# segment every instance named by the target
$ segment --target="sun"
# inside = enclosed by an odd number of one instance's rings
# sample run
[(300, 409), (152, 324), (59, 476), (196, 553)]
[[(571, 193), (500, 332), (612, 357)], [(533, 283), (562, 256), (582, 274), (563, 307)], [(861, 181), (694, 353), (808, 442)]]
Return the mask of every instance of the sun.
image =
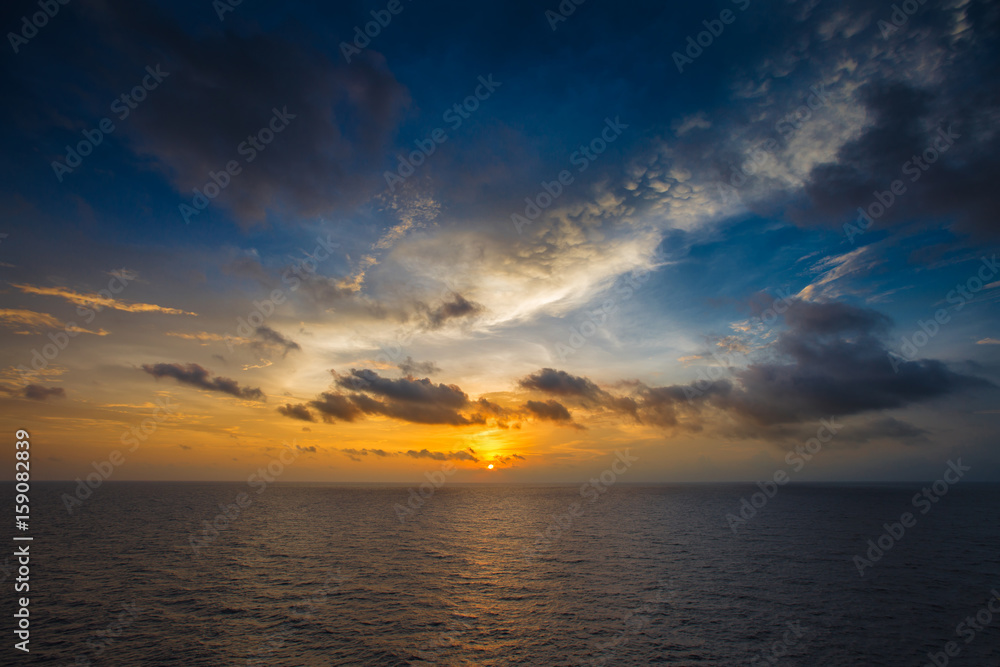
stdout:
[(494, 468), (494, 464), (490, 463), (491, 464), (488, 464), (487, 468), (491, 470)]

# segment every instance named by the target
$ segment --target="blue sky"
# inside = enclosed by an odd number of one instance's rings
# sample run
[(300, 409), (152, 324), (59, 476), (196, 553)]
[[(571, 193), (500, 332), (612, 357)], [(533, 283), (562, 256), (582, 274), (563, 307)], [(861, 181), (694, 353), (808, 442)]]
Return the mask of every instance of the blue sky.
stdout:
[[(239, 479), (248, 462), (293, 438), (312, 461), (302, 480), (407, 480), (441, 455), (459, 462), (466, 481), (573, 480), (595, 460), (627, 445), (644, 455), (644, 481), (746, 480), (769, 475), (788, 449), (814, 435), (820, 419), (840, 418), (846, 425), (805, 480), (929, 478), (950, 456), (965, 455), (980, 479), (1000, 479), (996, 449), (1000, 273), (991, 262), (997, 249), (998, 7), (970, 0), (927, 3), (890, 30), (894, 6), (860, 2), (570, 3), (534, 3), (516, 2), (472, 9), (436, 2), (358, 3), (328, 7), (292, 2), (270, 7), (247, 0), (220, 15), (215, 3), (79, 2), (60, 6), (35, 32), (24, 28), (39, 4), (12, 2), (0, 12), (7, 34), (4, 79), (1, 243), (4, 412), (49, 430), (54, 449), (42, 476), (71, 480), (165, 396), (185, 405), (122, 474), (131, 479)], [(63, 331), (72, 343), (32, 366), (33, 355)], [(384, 19), (367, 44), (349, 46), (374, 13)], [(214, 179), (225, 186), (196, 214), (192, 208)], [(68, 149), (93, 150), (74, 167)], [(873, 222), (859, 229), (859, 206)], [(116, 274), (126, 287), (110, 294)]]

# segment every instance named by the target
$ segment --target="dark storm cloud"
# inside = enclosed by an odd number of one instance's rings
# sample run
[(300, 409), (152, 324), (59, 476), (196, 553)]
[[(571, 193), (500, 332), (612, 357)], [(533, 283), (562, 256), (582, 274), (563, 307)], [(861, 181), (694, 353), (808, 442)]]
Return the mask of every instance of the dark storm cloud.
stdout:
[(319, 412), (325, 422), (343, 421), (352, 422), (364, 416), (378, 415), (417, 424), (440, 424), (456, 426), (481, 425), (491, 420), (501, 428), (509, 427), (508, 421), (519, 416), (518, 412), (509, 410), (484, 398), (473, 401), (456, 385), (434, 384), (428, 379), (416, 379), (409, 377), (395, 379), (382, 377), (376, 372), (365, 369), (352, 369), (347, 375), (334, 374), (335, 383), (343, 392), (325, 392), (307, 405), (287, 406), (278, 409), (280, 413), (290, 418), (301, 419), (311, 415), (310, 408)]
[(851, 432), (840, 434), (847, 443), (852, 441), (862, 444), (872, 440), (881, 439), (892, 439), (908, 445), (928, 443), (928, 431), (896, 418), (886, 417), (887, 418), (874, 419), (867, 423), (852, 427)]
[(787, 362), (753, 364), (735, 373), (741, 389), (706, 397), (713, 405), (736, 413), (749, 420), (764, 424), (810, 420), (832, 415), (849, 415), (875, 410), (898, 408), (967, 389), (991, 387), (990, 383), (977, 377), (956, 373), (938, 360), (919, 360), (899, 363), (896, 373), (884, 342), (878, 335), (886, 325), (885, 318), (876, 312), (839, 303), (816, 303), (793, 300), (786, 315), (787, 330), (780, 334), (774, 350)]
[(280, 406), (276, 409), (279, 413), (287, 417), (309, 422), (314, 422), (315, 419), (306, 406), (302, 404), (295, 405), (287, 404), (284, 406)]
[(464, 416), (457, 408), (446, 405), (442, 405), (421, 401), (416, 402), (392, 398), (382, 401), (377, 400), (366, 395), (353, 395), (350, 400), (367, 414), (377, 414), (407, 422), (425, 424), (442, 424), (460, 426), (485, 422), (481, 418)]
[(321, 413), (322, 418), (327, 422), (340, 421), (352, 422), (358, 419), (362, 414), (361, 410), (345, 396), (329, 392), (323, 392), (317, 399), (310, 402), (309, 405)]
[(892, 323), (888, 317), (874, 310), (858, 308), (842, 302), (832, 302), (820, 303), (797, 300), (790, 302), (791, 306), (784, 314), (785, 323), (791, 330), (803, 335), (850, 334), (884, 333)]
[(485, 309), (479, 304), (469, 301), (460, 294), (455, 294), (451, 299), (433, 308), (420, 304), (419, 308), (424, 316), (429, 329), (438, 329), (450, 321), (481, 313)]
[(433, 404), (455, 408), (461, 408), (469, 403), (467, 395), (456, 385), (434, 384), (428, 378), (420, 379), (403, 378), (397, 379), (383, 378), (373, 371), (365, 369), (352, 369), (347, 376), (337, 376), (336, 383), (343, 388), (372, 394), (393, 400), (429, 405)]
[(66, 394), (65, 390), (60, 387), (47, 387), (35, 384), (29, 384), (23, 388), (23, 396), (29, 399), (43, 401), (51, 397), (65, 398)]
[[(713, 382), (653, 387), (637, 382), (624, 383), (625, 396), (604, 391), (589, 379), (546, 368), (520, 381), (522, 387), (553, 395), (560, 395), (634, 417), (637, 421), (669, 428), (678, 427), (699, 430), (709, 423), (710, 410), (726, 412), (751, 428), (743, 433), (784, 424), (796, 424), (833, 416), (845, 416), (903, 407), (968, 390), (994, 389), (992, 383), (975, 376), (954, 371), (939, 360), (892, 361), (882, 335), (887, 331), (891, 321), (879, 312), (838, 302), (821, 303), (791, 300), (785, 315), (785, 326), (765, 361), (731, 369)], [(894, 419), (886, 418), (870, 423), (864, 439), (882, 437), (921, 438), (923, 431)], [(526, 406), (532, 413), (539, 406)]]
[[(518, 381), (520, 387), (545, 394), (563, 397), (577, 401), (584, 407), (591, 409), (603, 409), (629, 416), (633, 421), (641, 422), (638, 412), (640, 405), (633, 396), (615, 395), (600, 388), (588, 378), (573, 375), (563, 371), (550, 368), (544, 368)], [(556, 420), (569, 419), (568, 409), (565, 417), (560, 418), (561, 410), (567, 409), (555, 400), (550, 400), (545, 403), (530, 401), (522, 408), (538, 418)], [(578, 429), (583, 427), (574, 424)]]
[(267, 351), (276, 348), (282, 351), (283, 356), (289, 352), (301, 350), (299, 344), (292, 340), (287, 338), (278, 332), (265, 325), (257, 328), (254, 333), (254, 339), (251, 344), (252, 348), (259, 352)]
[[(877, 221), (877, 225), (931, 223), (938, 219), (956, 220), (960, 230), (995, 236), (999, 230), (994, 217), (1000, 202), (1000, 191), (992, 186), (1000, 177), (1000, 136), (993, 130), (1000, 105), (996, 65), (1000, 52), (995, 36), (1000, 28), (1000, 14), (993, 3), (975, 1), (960, 9), (965, 19), (957, 21), (958, 6), (925, 6), (900, 30), (883, 39), (875, 24), (843, 47), (861, 48), (866, 41), (876, 46), (875, 54), (888, 49), (879, 65), (858, 90), (857, 102), (864, 107), (871, 122), (860, 135), (843, 145), (833, 161), (814, 167), (804, 187), (809, 204), (792, 210), (793, 217), (802, 224), (826, 223), (836, 226), (857, 218), (857, 207), (867, 207), (876, 200), (874, 192), (886, 192), (894, 180), (900, 180), (907, 188)], [(953, 136), (950, 148), (941, 140), (950, 130)], [(831, 48), (828, 58), (842, 50)], [(869, 9), (858, 5), (854, 11)]]
[(528, 401), (524, 407), (527, 411), (538, 419), (556, 421), (572, 421), (572, 416), (566, 407), (554, 400), (550, 400), (544, 402), (534, 401)]
[(259, 388), (240, 387), (235, 380), (218, 376), (213, 378), (208, 370), (195, 363), (184, 364), (174, 363), (160, 363), (156, 364), (145, 364), (141, 367), (145, 372), (157, 378), (170, 377), (181, 383), (207, 390), (225, 393), (237, 397), (250, 400), (265, 401), (265, 396)]
[(547, 421), (551, 421), (580, 430), (585, 430), (585, 427), (572, 421), (572, 416), (567, 408), (557, 401), (551, 399), (543, 402), (539, 401), (527, 401), (522, 410), (524, 414), (529, 415), (539, 420)]
[[(187, 203), (209, 179), (209, 172), (223, 172), (228, 161), (237, 160), (243, 169), (216, 200), (231, 208), (241, 223), (263, 222), (268, 211), (283, 211), (308, 216), (359, 202), (380, 183), (381, 153), (409, 99), (406, 89), (372, 59), (360, 59), (348, 66), (308, 47), (303, 39), (222, 30), (187, 32), (157, 7), (141, 3), (112, 0), (86, 7), (85, 15), (109, 52), (102, 68), (91, 62), (88, 71), (106, 73), (109, 89), (129, 89), (142, 64), (161, 65), (167, 76), (123, 125), (133, 150), (166, 175)], [(271, 123), (276, 108), (288, 123), (262, 150), (238, 152), (238, 147)], [(81, 67), (86, 66), (89, 52), (81, 53)]]
[(352, 369), (348, 375), (335, 374), (335, 385), (349, 392), (325, 392), (307, 405), (291, 406), (278, 411), (291, 418), (302, 419), (310, 407), (318, 411), (326, 422), (342, 421), (353, 422), (366, 415), (380, 415), (412, 423), (429, 424), (444, 424), (457, 426), (485, 423), (485, 418), (477, 413), (469, 415), (463, 414), (467, 409), (484, 406), (469, 401), (468, 396), (455, 385), (435, 384), (426, 378), (419, 380), (407, 377), (398, 379), (385, 378), (368, 369)]
[[(848, 218), (856, 223), (859, 217), (858, 207), (865, 209), (877, 225), (895, 224), (916, 217), (926, 221), (939, 217), (956, 218), (964, 229), (995, 234), (997, 230), (993, 214), (1000, 202), (1000, 192), (988, 186), (1000, 176), (1000, 140), (985, 130), (1000, 109), (1000, 101), (984, 101), (985, 107), (968, 107), (968, 96), (952, 97), (940, 89), (918, 89), (902, 83), (871, 83), (863, 88), (862, 102), (875, 123), (854, 140), (840, 148), (836, 161), (815, 166), (804, 187), (810, 205), (792, 212), (793, 219), (799, 222), (818, 220), (838, 225)], [(906, 189), (896, 196), (889, 191), (894, 180)], [(871, 205), (879, 200), (885, 211)]]
[(544, 368), (539, 371), (519, 381), (519, 385), (526, 389), (535, 390), (548, 394), (560, 396), (568, 396), (592, 398), (599, 396), (603, 393), (593, 382), (586, 378), (571, 375), (564, 371), (548, 368)]

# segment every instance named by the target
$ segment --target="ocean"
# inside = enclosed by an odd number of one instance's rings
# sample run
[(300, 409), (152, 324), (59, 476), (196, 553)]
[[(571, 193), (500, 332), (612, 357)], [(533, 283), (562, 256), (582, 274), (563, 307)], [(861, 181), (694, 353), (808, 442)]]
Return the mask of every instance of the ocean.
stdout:
[[(933, 503), (913, 503), (922, 485), (788, 485), (768, 499), (755, 485), (617, 485), (585, 498), (577, 486), (445, 486), (418, 501), (405, 486), (274, 484), (259, 489), (236, 483), (106, 483), (67, 511), (71, 483), (34, 483), (31, 491), (30, 594), (11, 591), (17, 566), (12, 555), (2, 562), (9, 644), (0, 651), (4, 665), (763, 665), (1000, 666), (1000, 612), (1000, 583), (1000, 485), (958, 483)], [(14, 595), (30, 595), (30, 655), (12, 648)], [(13, 485), (4, 484), (5, 499), (12, 501)]]

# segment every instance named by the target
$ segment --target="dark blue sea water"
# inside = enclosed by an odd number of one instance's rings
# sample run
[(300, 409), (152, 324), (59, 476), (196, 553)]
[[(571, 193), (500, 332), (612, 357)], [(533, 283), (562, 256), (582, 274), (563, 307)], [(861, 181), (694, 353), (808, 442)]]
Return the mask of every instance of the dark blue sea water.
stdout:
[[(32, 491), (30, 656), (12, 648), (13, 574), (9, 560), (3, 563), (6, 646), (0, 648), (1, 664), (102, 665), (799, 665), (924, 666), (952, 640), (959, 652), (947, 664), (971, 667), (1000, 666), (1000, 615), (987, 611), (992, 591), (1000, 591), (1000, 487), (959, 483), (924, 514), (910, 500), (922, 485), (786, 486), (734, 534), (726, 520), (755, 489), (752, 485), (614, 486), (591, 503), (575, 486), (443, 487), (401, 523), (396, 512), (409, 498), (406, 487), (271, 485), (260, 494), (243, 484), (106, 483), (70, 515), (59, 498), (72, 484), (34, 484)], [(862, 576), (852, 560), (906, 511), (917, 520)], [(252, 501), (216, 535), (193, 549), (191, 539), (244, 491)], [(955, 630), (970, 615), (980, 630)]]

